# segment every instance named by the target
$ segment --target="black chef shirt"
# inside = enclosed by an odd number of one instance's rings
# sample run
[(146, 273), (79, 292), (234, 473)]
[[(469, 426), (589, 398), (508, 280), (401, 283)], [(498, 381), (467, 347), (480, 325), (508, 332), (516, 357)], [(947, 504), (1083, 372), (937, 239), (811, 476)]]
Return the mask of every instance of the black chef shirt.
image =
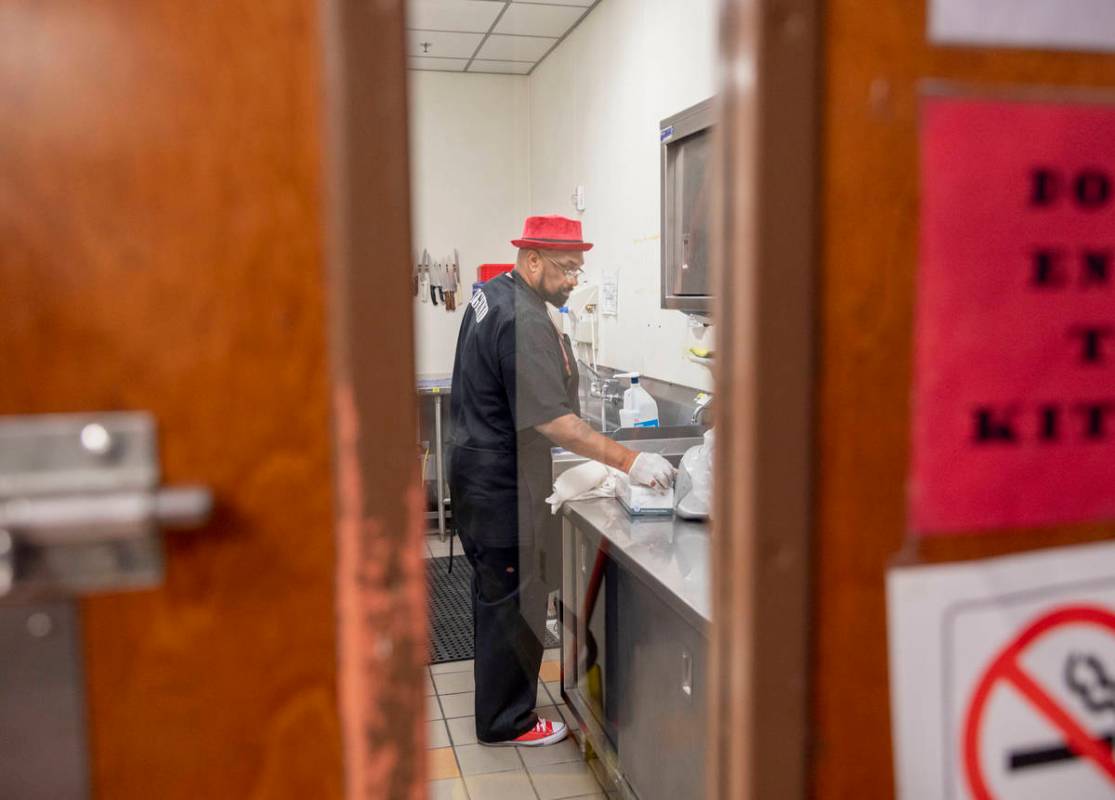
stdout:
[(473, 297), (465, 313), (459, 333), (452, 379), (451, 412), (454, 427), (451, 477), (455, 514), (459, 508), (463, 526), (475, 520), (471, 535), (490, 544), (515, 544), (518, 526), (529, 523), (537, 506), (543, 503), (552, 482), (549, 452), (552, 444), (533, 427), (571, 413), (579, 415), (578, 378), (575, 359), (568, 339), (558, 332), (547, 313), (545, 301), (513, 271), (487, 281)]

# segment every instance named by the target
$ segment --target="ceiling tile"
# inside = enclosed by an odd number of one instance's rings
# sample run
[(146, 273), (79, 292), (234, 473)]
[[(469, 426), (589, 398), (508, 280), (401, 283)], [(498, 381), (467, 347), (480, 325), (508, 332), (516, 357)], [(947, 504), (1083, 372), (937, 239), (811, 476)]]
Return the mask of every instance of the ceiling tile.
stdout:
[(494, 29), (494, 33), (539, 36), (561, 37), (576, 23), (585, 12), (585, 8), (566, 6), (512, 4)]
[(468, 59), (415, 57), (407, 57), (407, 69), (417, 70), (463, 72), (465, 67), (468, 63)]
[(502, 3), (489, 0), (410, 0), (407, 4), (408, 13), (407, 28), (440, 31), (487, 32), (503, 7)]
[[(407, 54), (411, 56), (428, 56), (452, 58), (470, 58), (483, 38), (483, 33), (473, 33), (439, 32), (424, 30), (409, 30), (405, 33), (407, 37)], [(428, 43), (429, 47), (423, 48), (422, 43)]]
[(557, 38), (528, 37), (492, 34), (476, 56), (483, 59), (523, 61), (537, 61), (557, 42)]
[(472, 61), (471, 66), (468, 68), (467, 72), (479, 72), (517, 74), (527, 74), (535, 66), (535, 62), (503, 61), (497, 61), (476, 59)]
[[(552, 5), (577, 6), (586, 8), (593, 5), (594, 0), (545, 0), (545, 4)], [(524, 4), (538, 3), (540, 0), (511, 0), (512, 4)]]

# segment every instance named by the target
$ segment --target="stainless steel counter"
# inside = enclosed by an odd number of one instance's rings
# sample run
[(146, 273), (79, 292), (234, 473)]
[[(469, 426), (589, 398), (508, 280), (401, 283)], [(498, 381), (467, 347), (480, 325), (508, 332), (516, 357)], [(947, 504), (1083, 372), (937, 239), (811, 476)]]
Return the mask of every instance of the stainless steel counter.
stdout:
[(709, 556), (709, 526), (705, 523), (688, 521), (673, 517), (664, 519), (648, 517), (632, 518), (615, 499), (601, 498), (567, 503), (562, 511), (579, 529), (590, 535), (594, 534), (608, 542), (610, 555), (656, 589), (656, 594), (695, 627), (707, 635), (711, 611), (711, 580)]
[(628, 800), (670, 800), (704, 797), (704, 758), (707, 748), (706, 714), (710, 597), (709, 526), (672, 518), (631, 518), (616, 500), (607, 498), (567, 503), (562, 514), (562, 693), (576, 721), (573, 731), (586, 750), (598, 756), (589, 762), (612, 797)]

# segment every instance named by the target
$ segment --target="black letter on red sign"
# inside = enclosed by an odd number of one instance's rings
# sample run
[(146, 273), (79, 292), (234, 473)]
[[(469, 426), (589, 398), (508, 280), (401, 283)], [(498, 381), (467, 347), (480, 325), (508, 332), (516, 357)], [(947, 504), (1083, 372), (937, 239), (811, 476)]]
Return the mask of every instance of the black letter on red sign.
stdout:
[(1085, 250), (1083, 254), (1083, 262), (1084, 268), (1081, 280), (1081, 286), (1103, 286), (1109, 284), (1109, 266), (1111, 258), (1111, 252), (1106, 250)]
[(1040, 207), (1052, 205), (1060, 189), (1060, 185), (1057, 173), (1047, 168), (1036, 168), (1031, 171), (1031, 194), (1030, 201), (1031, 205)]
[(1068, 276), (1063, 264), (1064, 251), (1051, 249), (1036, 249), (1032, 255), (1032, 284), (1037, 288), (1062, 288), (1068, 284)]
[(1039, 437), (1044, 441), (1052, 442), (1059, 439), (1060, 418), (1061, 410), (1059, 406), (1055, 405), (1044, 405), (1039, 407), (1039, 414), (1041, 426)]
[(1084, 438), (1091, 440), (1102, 440), (1106, 438), (1106, 415), (1114, 408), (1112, 403), (1089, 403), (1077, 405), (1076, 410), (1080, 412), (1084, 422)]
[(1113, 333), (1111, 326), (1097, 326), (1080, 325), (1070, 327), (1068, 332), (1070, 337), (1078, 337), (1081, 342), (1081, 348), (1080, 355), (1081, 363), (1090, 365), (1101, 364), (1105, 361), (1103, 353), (1103, 341)]
[(1014, 417), (1016, 413), (1016, 409), (997, 410), (991, 407), (981, 406), (974, 409), (974, 440), (978, 445), (993, 442), (1017, 443), (1017, 436), (1014, 426)]
[(1074, 187), (1076, 198), (1080, 206), (1090, 209), (1098, 208), (1106, 204), (1110, 195), (1110, 180), (1106, 174), (1097, 170), (1084, 170), (1077, 176)]

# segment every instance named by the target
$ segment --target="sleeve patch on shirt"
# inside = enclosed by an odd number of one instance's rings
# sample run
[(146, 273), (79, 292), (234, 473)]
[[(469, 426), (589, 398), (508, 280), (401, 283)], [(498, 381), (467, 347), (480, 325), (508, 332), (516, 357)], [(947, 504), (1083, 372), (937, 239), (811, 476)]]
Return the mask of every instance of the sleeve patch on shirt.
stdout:
[(487, 314), (489, 309), (486, 297), (482, 290), (478, 290), (474, 295), (470, 301), (475, 313), (477, 323), (481, 323)]

